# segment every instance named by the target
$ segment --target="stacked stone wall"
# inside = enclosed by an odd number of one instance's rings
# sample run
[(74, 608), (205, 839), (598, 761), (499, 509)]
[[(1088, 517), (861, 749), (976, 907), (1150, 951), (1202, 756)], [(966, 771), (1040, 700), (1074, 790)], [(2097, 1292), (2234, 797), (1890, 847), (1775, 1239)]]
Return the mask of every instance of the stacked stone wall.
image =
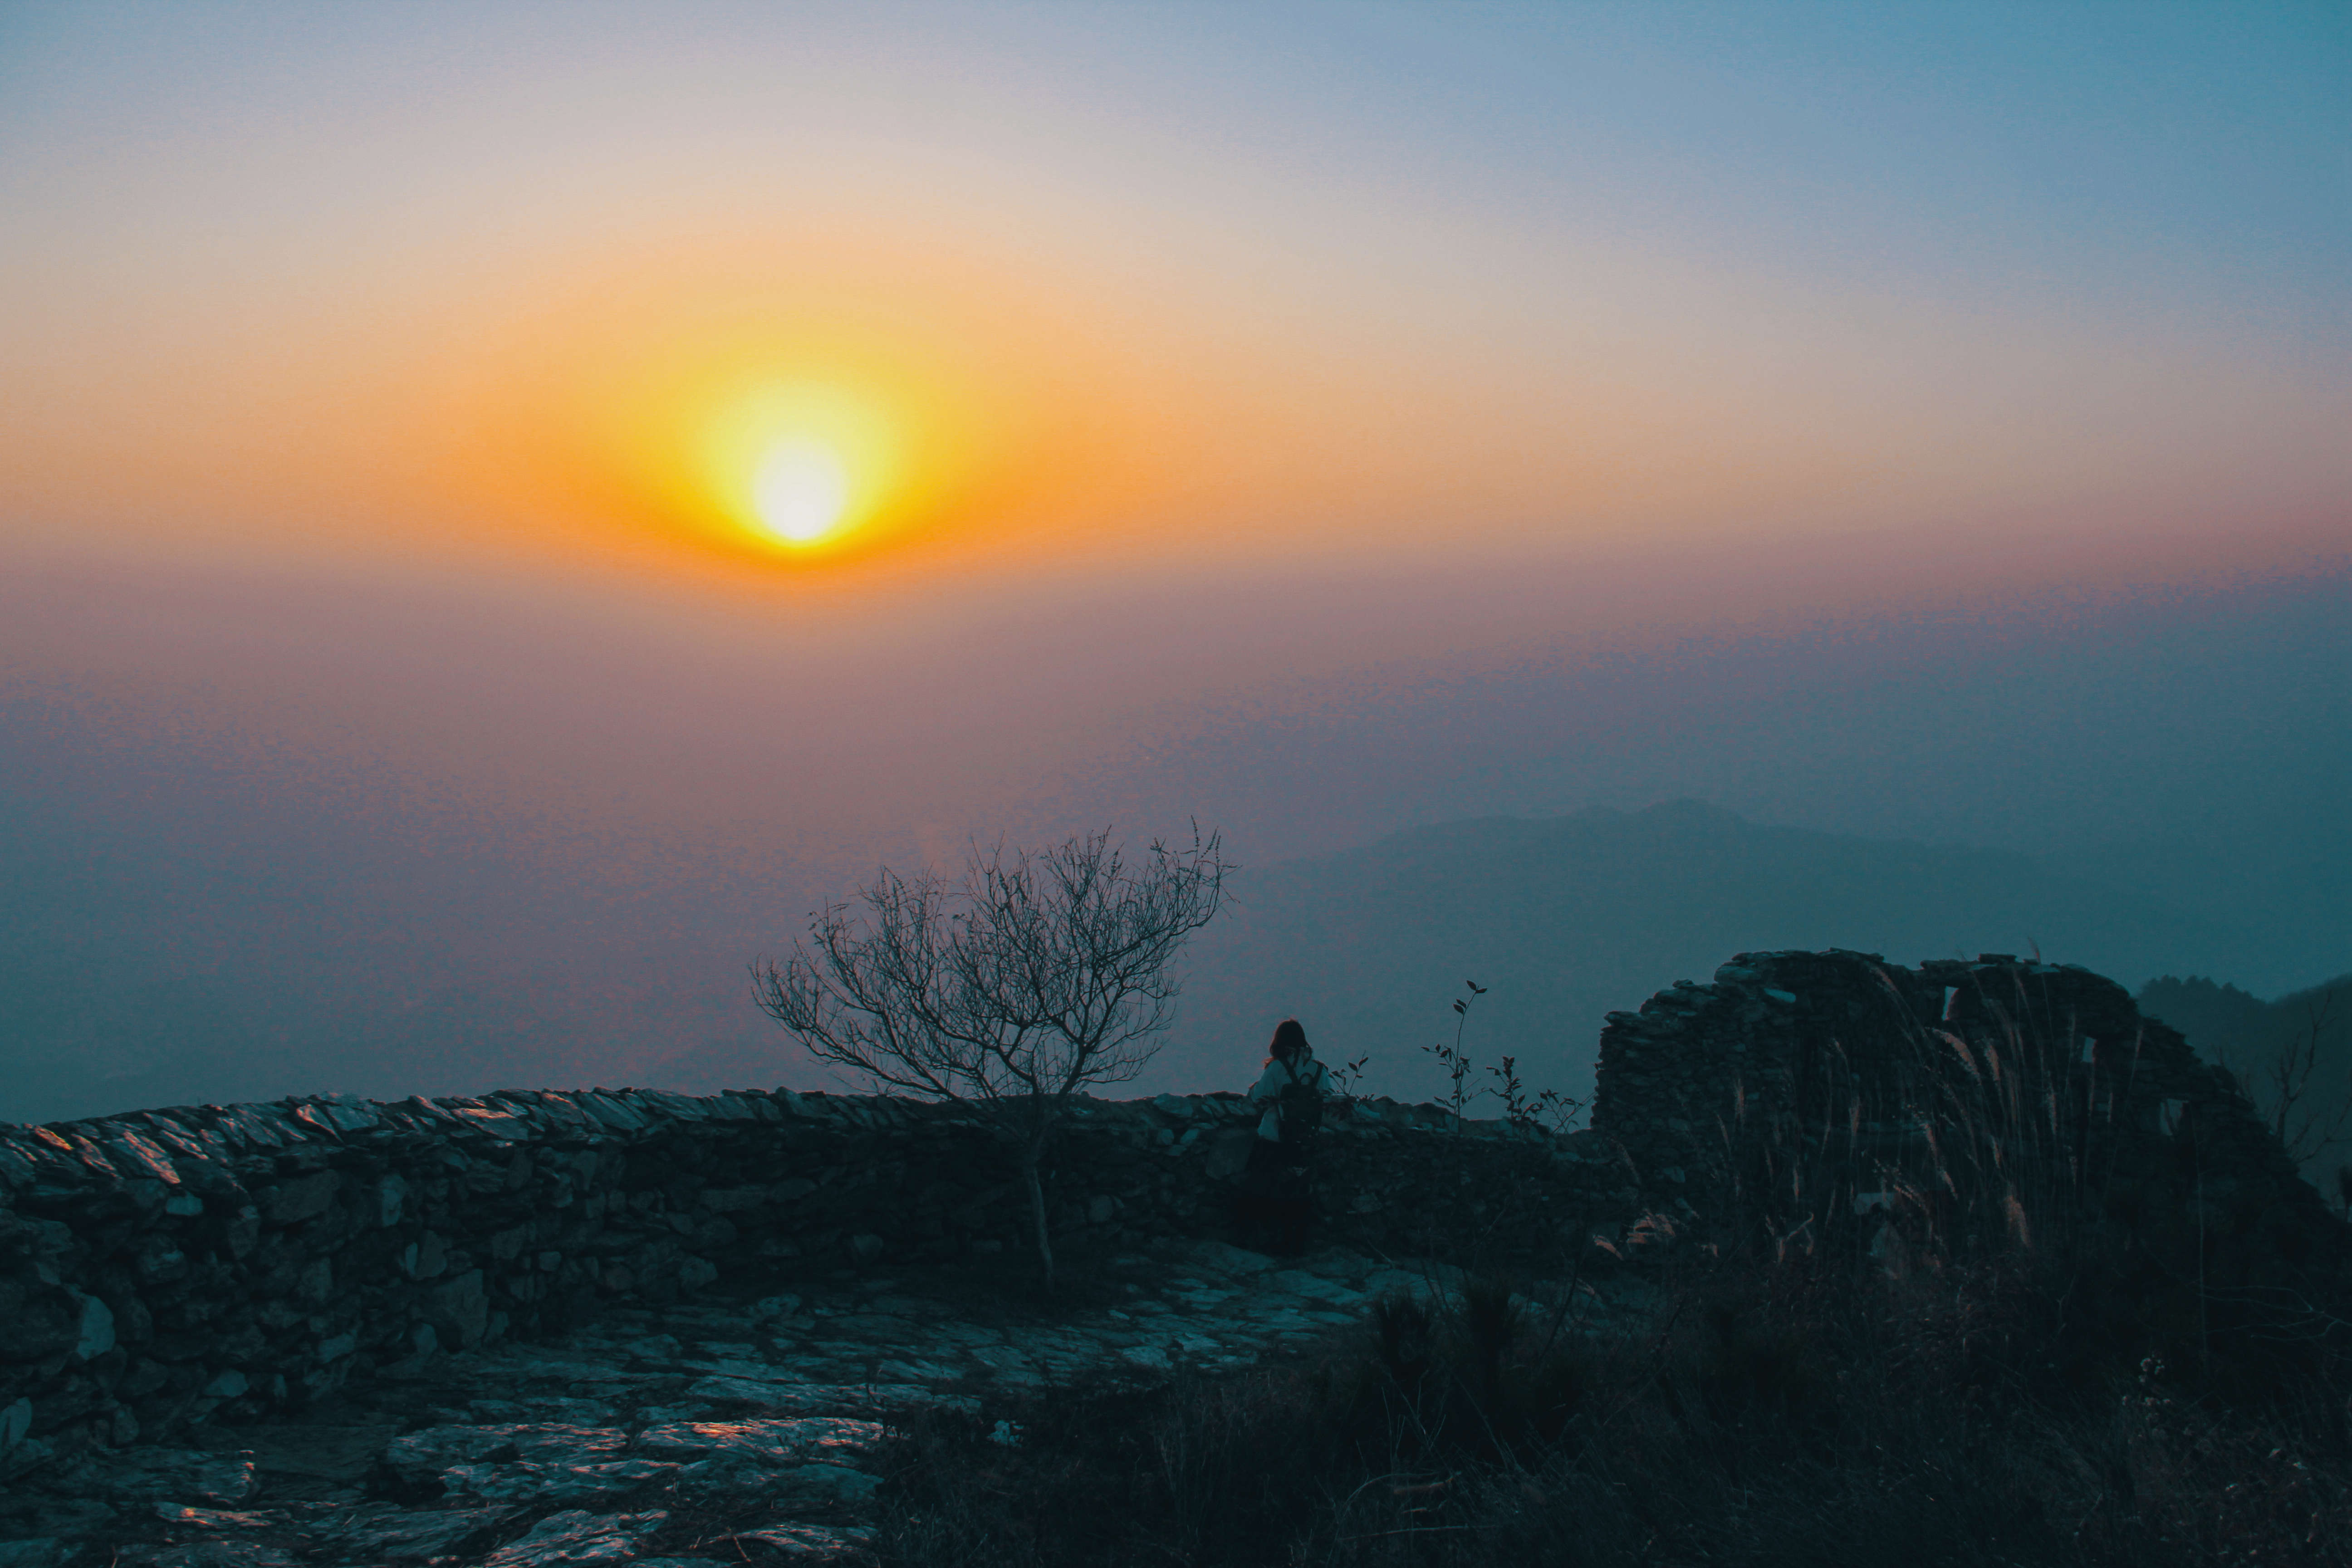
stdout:
[[(512, 1093), (383, 1104), (338, 1097), (145, 1112), (0, 1133), (0, 1474), (17, 1472), (65, 1448), (156, 1436), (193, 1421), (300, 1405), (356, 1376), (399, 1374), (443, 1351), (556, 1331), (608, 1300), (663, 1302), (724, 1279), (764, 1279), (859, 1267), (956, 1266), (1025, 1247), (1029, 1209), (1003, 1148), (980, 1119), (959, 1107), (776, 1089), (695, 1098), (646, 1090)], [(1552, 1231), (1565, 1234), (1631, 1188), (1599, 1141), (1451, 1120), (1440, 1110), (1369, 1100), (1341, 1108), (1324, 1135), (1320, 1165), (1329, 1240), (1396, 1252), (1456, 1244), (1501, 1220), (1505, 1194), (1517, 1192)], [(1069, 1251), (1224, 1232), (1257, 1111), (1236, 1095), (1080, 1102), (1045, 1171), (1056, 1244)]]

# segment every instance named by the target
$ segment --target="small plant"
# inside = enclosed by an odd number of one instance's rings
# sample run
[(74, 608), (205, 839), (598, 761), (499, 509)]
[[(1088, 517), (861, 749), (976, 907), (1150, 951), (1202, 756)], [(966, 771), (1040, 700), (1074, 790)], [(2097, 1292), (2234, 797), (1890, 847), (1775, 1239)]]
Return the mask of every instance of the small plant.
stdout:
[(1343, 1064), (1326, 1064), (1326, 1073), (1330, 1082), (1332, 1094), (1337, 1098), (1345, 1100), (1351, 1100), (1357, 1098), (1362, 1072), (1371, 1058), (1369, 1053)]
[(1464, 1086), (1474, 1071), (1473, 1063), (1462, 1047), (1470, 1005), (1487, 991), (1474, 981), (1465, 981), (1470, 995), (1454, 1000), (1452, 1009), (1457, 1016), (1456, 1036), (1450, 1046), (1443, 1042), (1423, 1047), (1424, 1051), (1436, 1057), (1448, 1074), (1451, 1089), (1446, 1101), (1453, 1113), (1457, 1130), (1463, 1124), (1465, 1105), (1475, 1096)]
[(1503, 1101), (1507, 1120), (1516, 1128), (1528, 1129), (1549, 1124), (1556, 1131), (1566, 1131), (1586, 1109), (1584, 1103), (1553, 1088), (1529, 1094), (1517, 1075), (1515, 1057), (1504, 1056), (1499, 1066), (1486, 1069), (1498, 1080), (1498, 1087), (1486, 1091)]
[(1506, 1120), (1516, 1128), (1528, 1129), (1547, 1125), (1559, 1131), (1567, 1131), (1586, 1109), (1584, 1103), (1554, 1088), (1530, 1093), (1517, 1073), (1516, 1056), (1503, 1056), (1499, 1066), (1489, 1066), (1484, 1070), (1496, 1080), (1496, 1087), (1475, 1089), (1466, 1087), (1479, 1069), (1463, 1047), (1468, 1015), (1473, 1005), (1490, 989), (1465, 979), (1466, 994), (1451, 1003), (1457, 1020), (1455, 1038), (1422, 1048), (1437, 1058), (1447, 1073), (1450, 1088), (1444, 1102), (1452, 1112), (1457, 1131), (1464, 1123), (1468, 1104), (1488, 1095), (1502, 1102)]
[(1370, 1313), (1378, 1355), (1385, 1373), (1401, 1389), (1416, 1389), (1433, 1365), (1438, 1325), (1434, 1315), (1423, 1299), (1398, 1291), (1376, 1300)]
[(1521, 1321), (1517, 1304), (1507, 1281), (1489, 1277), (1466, 1279), (1459, 1291), (1459, 1315), (1474, 1384), (1483, 1401), (1491, 1402), (1501, 1386), (1504, 1359), (1520, 1336)]

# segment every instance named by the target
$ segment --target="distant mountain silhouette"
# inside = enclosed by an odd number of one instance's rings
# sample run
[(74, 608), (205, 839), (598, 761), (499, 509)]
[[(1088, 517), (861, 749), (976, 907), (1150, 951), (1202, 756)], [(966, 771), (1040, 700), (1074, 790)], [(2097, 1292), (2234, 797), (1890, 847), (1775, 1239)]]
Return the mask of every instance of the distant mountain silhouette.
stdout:
[[(189, 1100), (231, 1100), (331, 1089), (387, 1098), (514, 1086), (644, 1083), (699, 1092), (750, 1083), (828, 1083), (751, 1005), (744, 963), (787, 942), (810, 902), (784, 868), (755, 867), (716, 879), (697, 863), (615, 888), (475, 853), (420, 856), (364, 837), (338, 859), (331, 822), (267, 838), (258, 826), (205, 821), (121, 841), (20, 810), (0, 825), (0, 858), (16, 883), (0, 913), (13, 961), (0, 966), (0, 1120), (39, 1120)], [(2342, 952), (2326, 912), (2288, 900), (2284, 921), (2174, 909), (2163, 895), (2173, 850), (2140, 847), (2115, 876), (2083, 862), (1759, 826), (1712, 806), (1682, 801), (1630, 813), (1601, 808), (1553, 818), (1486, 818), (1412, 829), (1351, 850), (1249, 868), (1235, 881), (1234, 908), (1193, 940), (1179, 1024), (1136, 1089), (1239, 1088), (1252, 1080), (1275, 1022), (1296, 1013), (1328, 1060), (1371, 1053), (1370, 1090), (1425, 1098), (1444, 1081), (1420, 1047), (1450, 1036), (1465, 978), (1491, 988), (1471, 1009), (1464, 1043), (1483, 1064), (1512, 1052), (1530, 1083), (1585, 1093), (1603, 1016), (1747, 950), (1846, 946), (1897, 959), (2038, 950), (2137, 985), (2158, 975), (2218, 974), (2261, 986), (2263, 952)], [(192, 846), (263, 871), (235, 899), (203, 869), (175, 871)], [(2210, 889), (2213, 874), (2183, 872), (2182, 886)], [(2305, 956), (2289, 973), (2327, 973)]]
[(2305, 1173), (2330, 1198), (2352, 1202), (2352, 1186), (2338, 1182), (2337, 1170), (2352, 1166), (2352, 973), (2266, 1003), (2234, 985), (2198, 977), (2162, 976), (2141, 988), (2137, 1000), (2142, 1012), (2180, 1030), (2204, 1058), (2230, 1068), (2274, 1126), (2280, 1101), (2279, 1068), (2284, 1063), (2296, 1081), (2296, 1101), (2289, 1106), (2282, 1133), (2301, 1159)]
[(1277, 1020), (1296, 1014), (1327, 1061), (1372, 1054), (1366, 1081), (1375, 1092), (1430, 1094), (1443, 1082), (1422, 1047), (1454, 1034), (1450, 1005), (1470, 979), (1491, 989), (1471, 1011), (1464, 1045), (1483, 1065), (1511, 1052), (1529, 1081), (1587, 1094), (1602, 1018), (1682, 978), (1705, 979), (1737, 951), (1838, 946), (1884, 953), (1900, 962), (1999, 950), (2081, 963), (2134, 985), (2160, 972), (2212, 966), (2208, 954), (2237, 946), (2239, 933), (2021, 854), (1861, 838), (1756, 824), (1699, 802), (1679, 801), (1632, 813), (1600, 808), (1549, 819), (1487, 818), (1407, 830), (1364, 847), (1254, 869), (1236, 880), (1233, 910), (1194, 940), (1181, 1016), (1146, 1086), (1245, 1084)]
[(2145, 984), (2136, 999), (2144, 1016), (2159, 1019), (2180, 1031), (2205, 1059), (2222, 1063), (2240, 1058), (2269, 1042), (2279, 1022), (2273, 1005), (2233, 984), (2197, 976), (2179, 978), (2168, 974)]

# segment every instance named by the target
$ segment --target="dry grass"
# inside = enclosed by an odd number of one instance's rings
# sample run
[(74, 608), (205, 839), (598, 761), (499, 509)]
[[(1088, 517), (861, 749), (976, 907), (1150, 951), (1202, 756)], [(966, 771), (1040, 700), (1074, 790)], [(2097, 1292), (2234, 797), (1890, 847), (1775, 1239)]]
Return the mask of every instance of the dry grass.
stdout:
[[(1075, 1391), (975, 1421), (937, 1420), (906, 1440), (889, 1492), (886, 1560), (912, 1564), (1396, 1564), (2342, 1563), (2352, 1560), (2352, 1458), (2344, 1440), (2345, 1367), (2331, 1358), (2302, 1390), (2229, 1403), (2191, 1394), (2156, 1363), (2064, 1367), (2061, 1310), (2030, 1279), (1988, 1277), (1891, 1283), (1874, 1271), (1784, 1264), (1722, 1268), (1689, 1280), (1650, 1333), (1599, 1341), (1570, 1333), (1548, 1344), (1541, 1313), (1509, 1314), (1499, 1292), (1471, 1292), (1437, 1313), (1396, 1301), (1311, 1360), (1141, 1394)], [(992, 1440), (998, 1419), (1019, 1424), (1017, 1447)]]
[[(2149, 1136), (2119, 1119), (2132, 1063), (2126, 1043), (2081, 1062), (2069, 1020), (2037, 1018), (2023, 995), (1973, 1033), (1889, 1021), (1901, 1047), (1859, 1068), (1833, 1046), (1804, 1068), (1790, 1112), (1770, 1126), (1727, 1106), (1724, 1133), (1738, 1197), (1717, 1235), (1647, 1247), (1630, 1261), (1664, 1291), (1654, 1321), (1603, 1337), (1578, 1329), (1574, 1288), (1528, 1300), (1490, 1279), (1432, 1305), (1391, 1300), (1309, 1359), (1143, 1394), (1070, 1390), (971, 1422), (942, 1417), (907, 1437), (886, 1494), (885, 1560), (913, 1565), (1433, 1565), (2326, 1563), (2352, 1563), (2352, 1360), (2337, 1290), (2297, 1273), (2293, 1258), (2211, 1205), (2119, 1201), (2118, 1163), (2173, 1161), (2182, 1193), (2198, 1192), (2194, 1129)], [(994, 1440), (1001, 1419), (1022, 1428), (1017, 1447)], [(1858, 1215), (1858, 1192), (1894, 1197)]]

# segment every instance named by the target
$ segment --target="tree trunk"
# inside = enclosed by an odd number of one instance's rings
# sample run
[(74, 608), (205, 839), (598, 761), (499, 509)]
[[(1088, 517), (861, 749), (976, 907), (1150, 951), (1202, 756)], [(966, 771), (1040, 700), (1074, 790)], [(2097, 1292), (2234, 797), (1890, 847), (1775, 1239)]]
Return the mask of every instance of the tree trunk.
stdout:
[(1055, 1262), (1051, 1247), (1046, 1208), (1039, 1173), (1041, 1149), (1036, 1142), (1024, 1146), (1022, 1171), (1030, 1197), (1034, 1239), (1043, 1271), (1046, 1289), (1050, 1294), (1054, 1284)]

